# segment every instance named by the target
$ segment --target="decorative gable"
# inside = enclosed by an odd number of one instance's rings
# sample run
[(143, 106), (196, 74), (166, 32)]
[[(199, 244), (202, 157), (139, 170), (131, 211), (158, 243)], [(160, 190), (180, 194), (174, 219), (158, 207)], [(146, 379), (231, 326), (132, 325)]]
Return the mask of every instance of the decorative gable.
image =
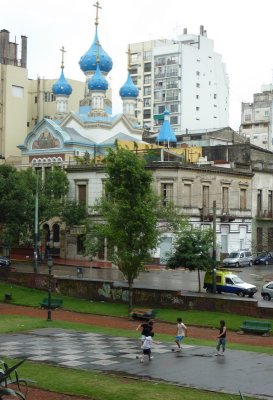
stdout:
[(42, 149), (59, 148), (61, 147), (60, 140), (53, 136), (51, 132), (47, 129), (44, 130), (44, 131), (40, 133), (39, 137), (35, 140), (34, 141), (32, 145), (32, 149)]

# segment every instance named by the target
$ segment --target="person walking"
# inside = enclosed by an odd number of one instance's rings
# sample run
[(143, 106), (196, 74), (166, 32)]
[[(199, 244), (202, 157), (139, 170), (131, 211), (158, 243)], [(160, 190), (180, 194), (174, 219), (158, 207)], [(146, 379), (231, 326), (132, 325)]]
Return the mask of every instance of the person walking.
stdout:
[(144, 341), (146, 337), (150, 336), (152, 335), (150, 335), (153, 330), (153, 322), (152, 320), (149, 320), (149, 321), (138, 325), (136, 329), (136, 331), (139, 331), (140, 328), (142, 328), (141, 337), (141, 343), (143, 344)]
[[(223, 320), (221, 320), (220, 323), (219, 333), (217, 337), (218, 338), (218, 342), (216, 347), (217, 351), (217, 354), (215, 355), (219, 355), (224, 356), (224, 354), (226, 347), (226, 334), (227, 330), (226, 328), (225, 321)], [(222, 351), (220, 353), (220, 350), (222, 347)]]
[[(177, 318), (177, 330), (175, 340), (175, 344), (176, 342), (177, 347), (176, 351), (180, 352), (182, 348), (181, 347), (181, 343), (184, 337), (186, 336), (187, 332), (187, 326), (183, 323), (182, 318)], [(175, 351), (175, 349), (172, 350)]]

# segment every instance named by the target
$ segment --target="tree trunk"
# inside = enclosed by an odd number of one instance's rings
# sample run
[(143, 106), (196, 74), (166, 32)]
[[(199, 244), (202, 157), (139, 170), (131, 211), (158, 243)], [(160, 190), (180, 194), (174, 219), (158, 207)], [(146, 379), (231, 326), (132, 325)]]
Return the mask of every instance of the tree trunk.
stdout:
[(201, 281), (200, 274), (200, 270), (198, 267), (198, 291), (200, 294), (201, 290)]
[(128, 293), (129, 295), (128, 302), (129, 314), (132, 310), (133, 306), (133, 282), (130, 280), (128, 280), (129, 293)]

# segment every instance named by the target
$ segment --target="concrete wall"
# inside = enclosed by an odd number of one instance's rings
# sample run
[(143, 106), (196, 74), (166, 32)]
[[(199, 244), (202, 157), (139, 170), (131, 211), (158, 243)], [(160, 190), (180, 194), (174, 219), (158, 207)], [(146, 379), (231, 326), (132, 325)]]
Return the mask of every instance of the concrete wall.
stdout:
[[(133, 291), (133, 302), (134, 306), (161, 308), (172, 308), (183, 311), (188, 310), (227, 312), (246, 316), (273, 319), (273, 308), (259, 308), (257, 299), (242, 299), (235, 296), (233, 298), (221, 295), (221, 296), (212, 294), (180, 292), (167, 290), (149, 289), (141, 289), (135, 288)], [(83, 279), (70, 279), (53, 277), (52, 282), (52, 296), (57, 289), (61, 294), (69, 296), (96, 301), (124, 303), (128, 303), (128, 289), (126, 285), (117, 287), (113, 282), (107, 281), (91, 281)], [(47, 291), (48, 285), (48, 276), (43, 274), (25, 273), (9, 272), (1, 271), (0, 275), (0, 279), (10, 283), (43, 290)], [(43, 295), (40, 296), (42, 301)]]

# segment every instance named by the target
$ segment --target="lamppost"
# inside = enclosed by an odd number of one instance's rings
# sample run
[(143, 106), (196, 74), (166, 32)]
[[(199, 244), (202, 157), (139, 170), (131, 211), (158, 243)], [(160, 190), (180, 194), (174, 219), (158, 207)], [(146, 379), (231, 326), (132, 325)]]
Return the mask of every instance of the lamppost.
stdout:
[(48, 314), (47, 321), (52, 321), (51, 314), (51, 293), (52, 289), (51, 282), (51, 273), (53, 265), (53, 261), (51, 255), (49, 254), (47, 262), (48, 270)]

